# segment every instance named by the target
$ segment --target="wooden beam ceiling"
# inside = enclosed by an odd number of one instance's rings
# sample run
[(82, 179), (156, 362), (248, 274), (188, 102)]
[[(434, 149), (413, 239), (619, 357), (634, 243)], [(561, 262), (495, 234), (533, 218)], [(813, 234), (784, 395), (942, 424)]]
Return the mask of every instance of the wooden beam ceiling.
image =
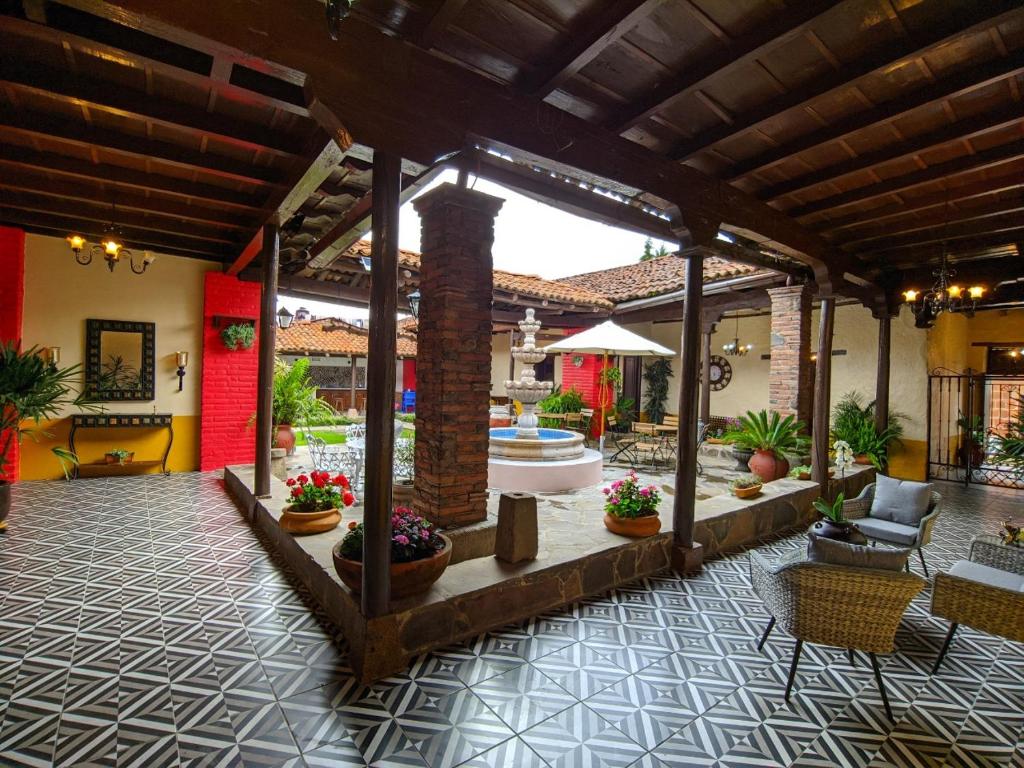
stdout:
[[(878, 264), (897, 269), (920, 266), (938, 260), (944, 252), (953, 258), (977, 255), (992, 249), (1007, 248), (1016, 248), (1019, 253), (1024, 253), (1024, 227), (975, 236), (955, 239), (951, 241), (912, 246), (891, 252), (872, 251), (864, 256), (869, 256)], [(1012, 265), (1008, 270), (1008, 277), (1020, 273), (1020, 267), (1014, 273)]]
[(886, 238), (871, 254), (876, 257), (885, 255), (904, 248), (933, 244), (947, 244), (955, 249), (957, 240), (974, 238), (980, 235), (990, 234), (997, 237), (1003, 232), (1014, 232), (1024, 228), (1024, 212), (1018, 206), (1016, 211), (1005, 213), (994, 218), (990, 217), (952, 222), (943, 227), (911, 232)]

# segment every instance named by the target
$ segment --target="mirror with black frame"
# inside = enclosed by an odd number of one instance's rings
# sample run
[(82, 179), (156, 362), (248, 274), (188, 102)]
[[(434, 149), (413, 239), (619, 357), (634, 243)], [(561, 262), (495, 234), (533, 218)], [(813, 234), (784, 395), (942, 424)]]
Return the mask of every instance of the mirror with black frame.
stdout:
[(91, 397), (100, 401), (145, 401), (154, 399), (155, 337), (155, 324), (142, 322), (91, 319), (87, 321), (86, 346), (86, 387)]

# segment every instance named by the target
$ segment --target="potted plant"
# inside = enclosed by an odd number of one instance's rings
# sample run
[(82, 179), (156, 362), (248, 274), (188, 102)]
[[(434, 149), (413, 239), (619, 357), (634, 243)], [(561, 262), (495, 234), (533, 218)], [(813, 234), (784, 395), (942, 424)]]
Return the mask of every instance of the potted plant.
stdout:
[(738, 498), (743, 499), (753, 498), (761, 494), (763, 484), (762, 479), (756, 474), (749, 474), (736, 478), (730, 482), (731, 493)]
[(660, 496), (655, 485), (639, 486), (639, 476), (631, 469), (624, 479), (616, 481), (602, 490), (606, 497), (604, 523), (607, 529), (616, 534), (637, 538), (656, 534), (660, 529), (660, 519), (657, 514)]
[(350, 489), (350, 482), (344, 474), (338, 474), (332, 477), (327, 471), (312, 471), (309, 476), (301, 474), (294, 478), (288, 478), (286, 482), (290, 489), (290, 504), (283, 509), (279, 524), (282, 529), (293, 534), (309, 534), (320, 533), (334, 529), (341, 521), (340, 506), (349, 507), (356, 501)]
[(789, 475), (791, 478), (805, 481), (811, 479), (812, 468), (808, 465), (801, 465), (791, 469)]
[(414, 493), (415, 445), (414, 438), (401, 438), (395, 441), (393, 459), (393, 477), (392, 498), (393, 504), (397, 507), (407, 507), (411, 505)]
[[(77, 365), (61, 368), (43, 359), (37, 346), (21, 352), (15, 342), (0, 344), (0, 531), (5, 528), (11, 502), (11, 483), (4, 478), (12, 465), (14, 448), (26, 435), (36, 440), (40, 437), (52, 438), (53, 434), (39, 427), (41, 421), (57, 419), (66, 407), (95, 408), (94, 404), (82, 390), (81, 366)], [(60, 463), (65, 477), (69, 477), (69, 467), (77, 463), (76, 455), (63, 447), (52, 447), (52, 451)]]
[(887, 428), (879, 433), (875, 426), (875, 403), (863, 404), (864, 399), (858, 392), (852, 391), (845, 394), (836, 405), (832, 414), (831, 439), (846, 442), (853, 451), (855, 463), (874, 466), (878, 469), (884, 469), (887, 463), (888, 448), (891, 443), (898, 442), (903, 432), (903, 415), (890, 410)]
[(230, 351), (236, 351), (240, 349), (246, 350), (251, 348), (255, 340), (255, 328), (254, 324), (248, 323), (233, 323), (226, 326), (221, 332), (221, 338), (226, 348)]
[(1011, 412), (1016, 414), (1006, 425), (1005, 433), (992, 435), (993, 450), (991, 459), (994, 464), (1008, 469), (1018, 478), (1024, 477), (1024, 395), (1018, 395), (1013, 401)]
[(113, 449), (105, 453), (105, 460), (107, 464), (112, 464), (116, 463), (122, 465), (122, 466), (128, 463), (132, 463), (134, 456), (134, 452), (123, 449)]
[[(435, 530), (433, 524), (404, 507), (395, 507), (391, 520), (391, 553), (390, 576), (392, 598), (397, 599), (421, 593), (429, 589), (443, 573), (451, 559), (452, 545), (449, 539)], [(352, 521), (344, 538), (332, 550), (334, 566), (339, 578), (355, 594), (361, 594), (364, 526)]]
[[(310, 382), (309, 367), (309, 359), (301, 358), (291, 364), (278, 360), (274, 367), (272, 417), (276, 429), (275, 447), (285, 448), (289, 455), (294, 455), (296, 440), (292, 427), (301, 421), (305, 423), (321, 423), (319, 419), (328, 420), (337, 415), (332, 407), (325, 401), (317, 396), (317, 387)], [(250, 419), (250, 425), (255, 422), (255, 413)]]
[(800, 450), (808, 439), (799, 434), (804, 428), (804, 424), (792, 415), (782, 417), (778, 412), (762, 410), (758, 412), (749, 411), (743, 416), (739, 416), (739, 426), (729, 431), (726, 436), (734, 445), (753, 451), (753, 455), (749, 460), (747, 466), (751, 472), (759, 476), (766, 483), (786, 476), (790, 467), (784, 456), (784, 452)]
[(971, 467), (979, 467), (985, 462), (985, 443), (986, 431), (982, 417), (977, 415), (969, 418), (960, 413), (957, 423), (964, 435), (963, 442), (960, 448), (960, 458), (962, 465), (967, 466), (968, 460)]
[(859, 540), (860, 535), (856, 525), (845, 518), (843, 511), (844, 493), (839, 493), (834, 502), (830, 504), (826, 499), (820, 498), (813, 503), (814, 508), (823, 518), (813, 525), (813, 533), (819, 537), (848, 542), (854, 533)]

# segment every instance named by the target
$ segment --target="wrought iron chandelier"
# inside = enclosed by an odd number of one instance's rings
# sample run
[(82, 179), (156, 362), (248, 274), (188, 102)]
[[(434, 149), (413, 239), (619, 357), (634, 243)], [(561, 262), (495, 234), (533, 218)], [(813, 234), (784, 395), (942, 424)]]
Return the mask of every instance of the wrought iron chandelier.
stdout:
[(969, 315), (973, 314), (986, 289), (980, 285), (972, 285), (966, 289), (952, 281), (957, 272), (949, 267), (947, 255), (944, 247), (940, 267), (932, 273), (937, 278), (931, 289), (925, 292), (909, 289), (903, 292), (903, 297), (914, 313), (916, 326), (922, 328), (931, 327), (938, 316), (944, 312), (963, 312)]
[(741, 344), (738, 335), (738, 325), (739, 317), (737, 314), (736, 319), (736, 328), (734, 341), (724, 344), (722, 348), (725, 354), (729, 356), (744, 356), (753, 350), (753, 343)]
[(78, 264), (85, 266), (91, 264), (94, 256), (101, 256), (106, 260), (108, 268), (112, 273), (119, 260), (126, 259), (133, 273), (141, 275), (156, 260), (156, 256), (145, 250), (137, 267), (135, 253), (124, 246), (123, 239), (117, 226), (112, 221), (105, 231), (101, 243), (89, 245), (84, 237), (78, 234), (71, 234), (66, 238)]

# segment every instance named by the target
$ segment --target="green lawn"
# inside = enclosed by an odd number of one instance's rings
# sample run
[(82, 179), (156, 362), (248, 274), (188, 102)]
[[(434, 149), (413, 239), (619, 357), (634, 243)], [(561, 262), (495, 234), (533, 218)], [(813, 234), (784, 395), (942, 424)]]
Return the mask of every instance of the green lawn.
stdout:
[[(324, 440), (324, 442), (330, 445), (335, 444), (343, 444), (347, 441), (345, 433), (341, 431), (321, 430), (313, 430), (312, 434)], [(296, 431), (296, 445), (306, 445), (304, 434), (300, 431)], [(414, 430), (404, 428), (400, 436), (402, 438), (413, 438), (415, 434)]]

